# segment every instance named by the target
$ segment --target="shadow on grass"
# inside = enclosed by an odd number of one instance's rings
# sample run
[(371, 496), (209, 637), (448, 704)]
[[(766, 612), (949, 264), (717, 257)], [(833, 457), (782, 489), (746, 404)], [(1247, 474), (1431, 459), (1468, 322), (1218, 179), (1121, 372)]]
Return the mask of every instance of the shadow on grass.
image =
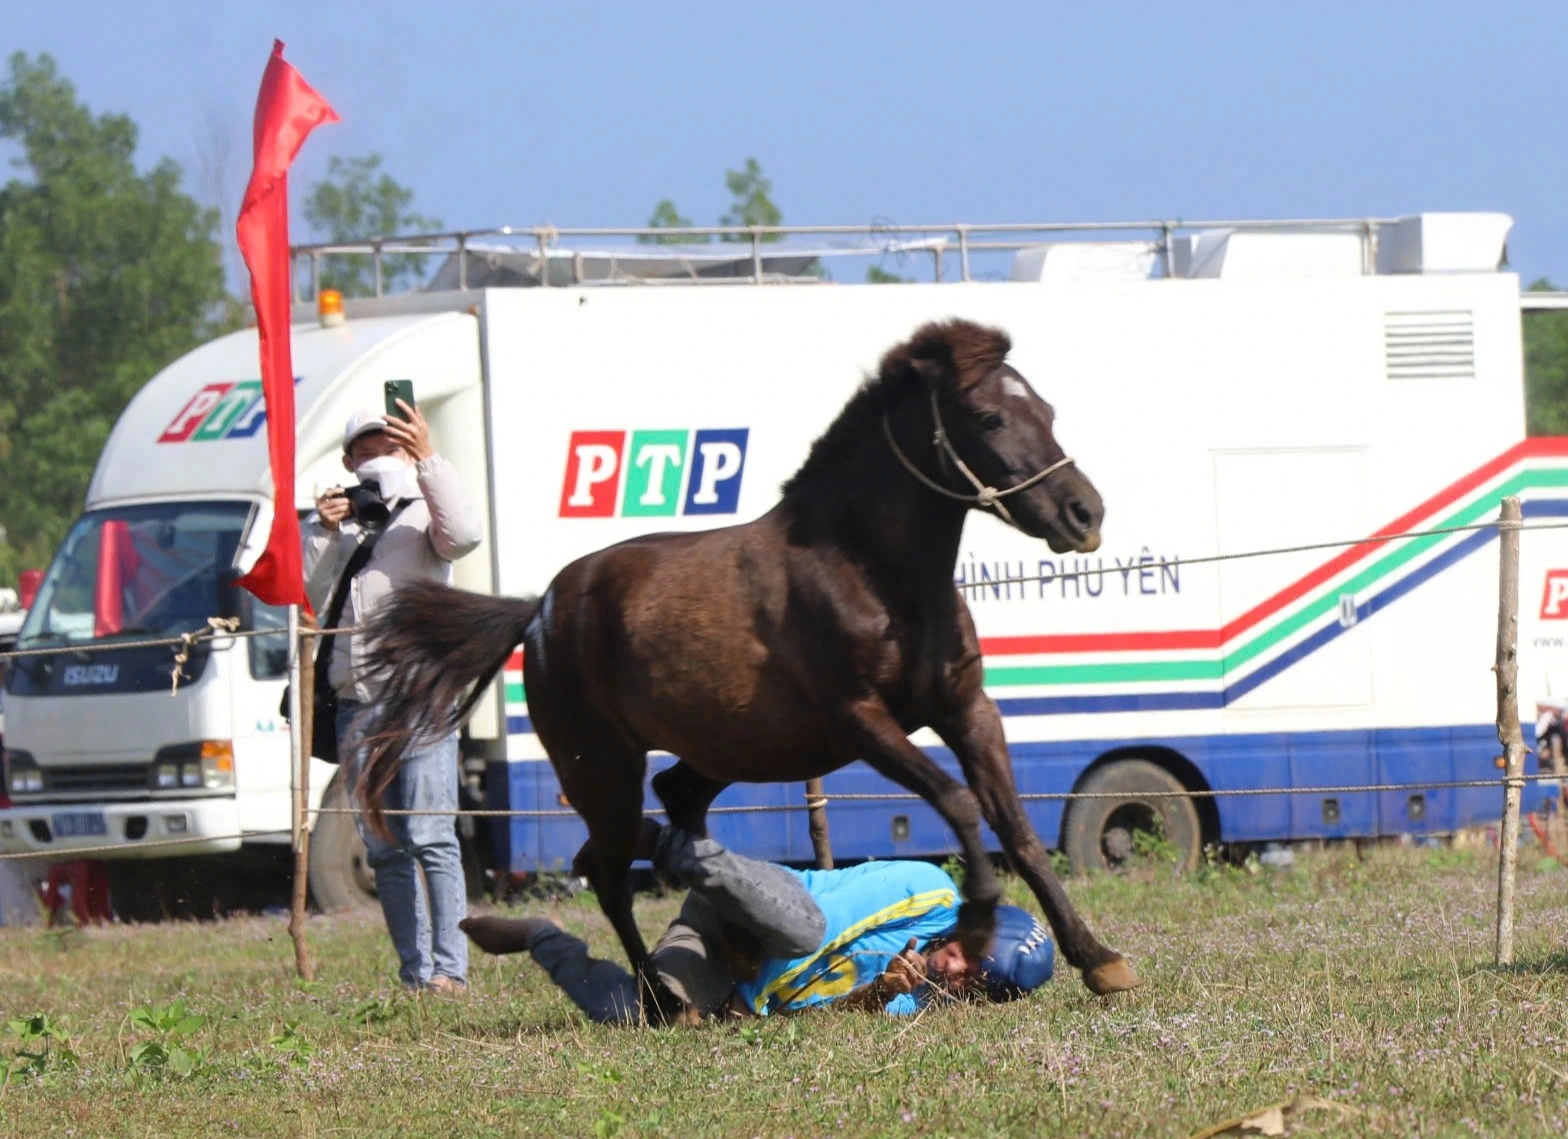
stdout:
[(1507, 976), (1518, 975), (1539, 976), (1557, 973), (1568, 973), (1568, 949), (1529, 956), (1508, 965), (1499, 966), (1494, 964), (1486, 964), (1481, 971)]
[[(1528, 957), (1508, 965), (1499, 966), (1489, 959), (1461, 961), (1459, 966), (1463, 979), (1486, 975), (1502, 977), (1519, 976), (1546, 976), (1558, 973), (1568, 974), (1568, 951), (1557, 951)], [(1436, 976), (1447, 977), (1454, 975), (1452, 966), (1440, 961), (1428, 965), (1414, 966), (1400, 971), (1394, 979), (1402, 983), (1424, 982)]]
[[(1557, 973), (1568, 973), (1568, 949), (1528, 956), (1507, 965), (1497, 965), (1489, 960), (1477, 962), (1465, 967), (1464, 976), (1469, 977), (1485, 974), (1500, 976), (1545, 976)], [(1436, 973), (1444, 973), (1443, 966), (1419, 967), (1404, 970), (1397, 977), (1402, 983), (1424, 980)]]

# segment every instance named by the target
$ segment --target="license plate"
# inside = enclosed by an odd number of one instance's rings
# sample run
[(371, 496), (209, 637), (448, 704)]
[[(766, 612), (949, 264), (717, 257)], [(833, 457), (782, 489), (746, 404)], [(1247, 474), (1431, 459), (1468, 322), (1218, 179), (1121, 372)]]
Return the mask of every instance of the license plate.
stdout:
[(54, 832), (57, 837), (64, 838), (107, 835), (105, 816), (100, 812), (71, 812), (55, 814), (52, 819)]

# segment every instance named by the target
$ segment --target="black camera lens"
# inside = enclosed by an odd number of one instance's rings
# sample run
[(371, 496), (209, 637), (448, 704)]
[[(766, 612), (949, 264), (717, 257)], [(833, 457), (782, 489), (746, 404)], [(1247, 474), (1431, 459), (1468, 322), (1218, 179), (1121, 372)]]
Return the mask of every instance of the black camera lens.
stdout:
[(345, 495), (348, 499), (352, 515), (362, 526), (377, 527), (385, 524), (389, 517), (389, 510), (382, 497), (377, 486), (373, 484), (363, 483), (346, 489)]

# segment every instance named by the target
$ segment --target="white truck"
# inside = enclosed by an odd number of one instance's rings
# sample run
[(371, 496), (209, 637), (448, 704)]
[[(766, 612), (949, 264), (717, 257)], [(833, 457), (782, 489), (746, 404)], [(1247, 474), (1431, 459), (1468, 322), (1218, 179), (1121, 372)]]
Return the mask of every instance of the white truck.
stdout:
[[(29, 924), (37, 920), (40, 912), (35, 890), (45, 868), (26, 860), (0, 862), (0, 926)], [(0, 589), (0, 654), (14, 648), (25, 613), (15, 589)], [(0, 691), (0, 749), (4, 740), (4, 694)], [(0, 810), (10, 804), (4, 788), (0, 785)], [(3, 682), (4, 662), (0, 660), (0, 682)]]
[[(1202, 844), (1445, 832), (1496, 817), (1499, 791), (1402, 785), (1496, 777), (1492, 662), (1496, 612), (1495, 531), (1480, 529), (1192, 566), (1186, 558), (1486, 522), (1505, 493), (1523, 495), (1527, 520), (1568, 516), (1568, 439), (1525, 439), (1520, 280), (1502, 266), (1510, 219), (1500, 214), (1429, 214), (1350, 222), (1155, 226), (1147, 241), (1010, 227), (983, 243), (978, 227), (904, 243), (938, 263), (934, 281), (882, 286), (833, 284), (818, 271), (835, 247), (802, 243), (603, 247), (568, 231), (410, 242), (309, 250), (312, 257), (441, 247), (444, 260), (421, 292), (346, 302), (346, 321), (326, 322), (308, 299), (295, 305), (299, 511), (344, 474), (338, 456), (344, 419), (392, 379), (410, 379), (440, 448), (485, 507), (487, 540), (454, 570), (460, 588), (535, 593), (572, 557), (645, 531), (718, 526), (758, 516), (881, 354), (925, 321), (961, 315), (1006, 329), (1016, 365), (1057, 408), (1059, 434), (1108, 503), (1101, 552), (1061, 558), (988, 515), (971, 514), (955, 576), (970, 598), (1022, 793), (1115, 790), (1121, 799), (1027, 801), (1039, 834), (1081, 866), (1114, 866), (1130, 856), (1132, 834), (1161, 825), (1189, 862)], [(289, 824), (288, 733), (277, 713), (287, 657), (281, 637), (220, 641), (194, 650), (173, 687), (169, 649), (115, 650), (116, 642), (199, 629), (212, 616), (238, 616), (246, 628), (281, 628), (285, 617), (232, 587), (266, 540), (272, 507), (254, 330), (247, 329), (198, 348), (151, 379), (121, 416), (21, 633), (24, 647), (70, 646), (70, 655), (20, 661), (7, 679), (5, 777), (14, 806), (0, 812), (0, 850), (59, 850), (109, 845), (115, 858), (170, 857), (150, 839), (198, 839), (178, 859), (283, 849)], [(517, 874), (563, 867), (584, 837), (532, 732), (516, 658), (463, 730), (464, 804), (548, 813), (464, 825), (473, 870)], [(1523, 708), (1568, 689), (1568, 535), (1545, 531), (1524, 535), (1519, 669)], [(837, 857), (938, 856), (954, 848), (951, 834), (924, 804), (887, 799), (829, 806)], [(799, 785), (733, 786), (712, 816), (720, 839), (759, 857), (808, 862), (812, 855)], [(329, 813), (316, 822), (310, 882), (320, 905), (356, 904), (371, 890), (348, 817)], [(1159, 812), (1144, 791), (1377, 785), (1399, 790), (1176, 800)], [(828, 793), (895, 790), (859, 763), (828, 778)], [(345, 803), (334, 766), (313, 763), (312, 802)], [(984, 258), (1006, 258), (1002, 280), (969, 280)], [(933, 736), (915, 740), (951, 765)]]

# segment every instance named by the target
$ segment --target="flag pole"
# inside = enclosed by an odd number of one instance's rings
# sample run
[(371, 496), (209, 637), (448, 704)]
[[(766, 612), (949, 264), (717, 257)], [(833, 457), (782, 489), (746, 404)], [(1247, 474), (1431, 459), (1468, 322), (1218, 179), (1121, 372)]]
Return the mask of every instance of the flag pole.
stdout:
[(294, 945), (297, 971), (302, 981), (312, 981), (314, 972), (306, 938), (310, 828), (308, 818), (311, 747), (314, 680), (314, 652), (306, 647), (311, 641), (303, 627), (314, 628), (315, 622), (308, 617), (302, 618), (299, 605), (291, 605), (289, 614), (292, 647), (290, 669), (291, 831), (294, 860), (289, 930)]
[(300, 903), (301, 881), (300, 861), (305, 849), (306, 829), (304, 773), (308, 761), (304, 723), (302, 719), (304, 640), (301, 634), (301, 613), (299, 605), (289, 605), (288, 610), (289, 655), (288, 659), (290, 760), (291, 844), (294, 855), (294, 868), (289, 932), (294, 944), (297, 970), (303, 980), (312, 980), (312, 970), (305, 939), (303, 907)]
[(305, 902), (308, 891), (308, 767), (313, 736), (309, 722), (311, 681), (301, 618), (310, 612), (302, 565), (302, 548), (295, 491), (296, 483), (294, 377), (290, 338), (291, 267), (288, 240), (287, 173), (299, 149), (315, 126), (340, 121), (335, 111), (283, 58), (284, 44), (276, 39), (258, 91), (253, 127), (253, 167), (235, 227), (239, 250), (250, 274), (264, 405), (274, 510), (266, 546), (238, 584), (269, 605), (288, 605), (288, 623), (291, 840), (295, 863), (290, 925), (300, 977), (308, 981), (313, 973), (305, 940)]
[(300, 609), (298, 605), (289, 605), (287, 623), (289, 645), (288, 668), (290, 749), (291, 830), (292, 849), (298, 851), (301, 840), (300, 784), (301, 760), (303, 749), (303, 726), (300, 719), (301, 703), (301, 662)]

